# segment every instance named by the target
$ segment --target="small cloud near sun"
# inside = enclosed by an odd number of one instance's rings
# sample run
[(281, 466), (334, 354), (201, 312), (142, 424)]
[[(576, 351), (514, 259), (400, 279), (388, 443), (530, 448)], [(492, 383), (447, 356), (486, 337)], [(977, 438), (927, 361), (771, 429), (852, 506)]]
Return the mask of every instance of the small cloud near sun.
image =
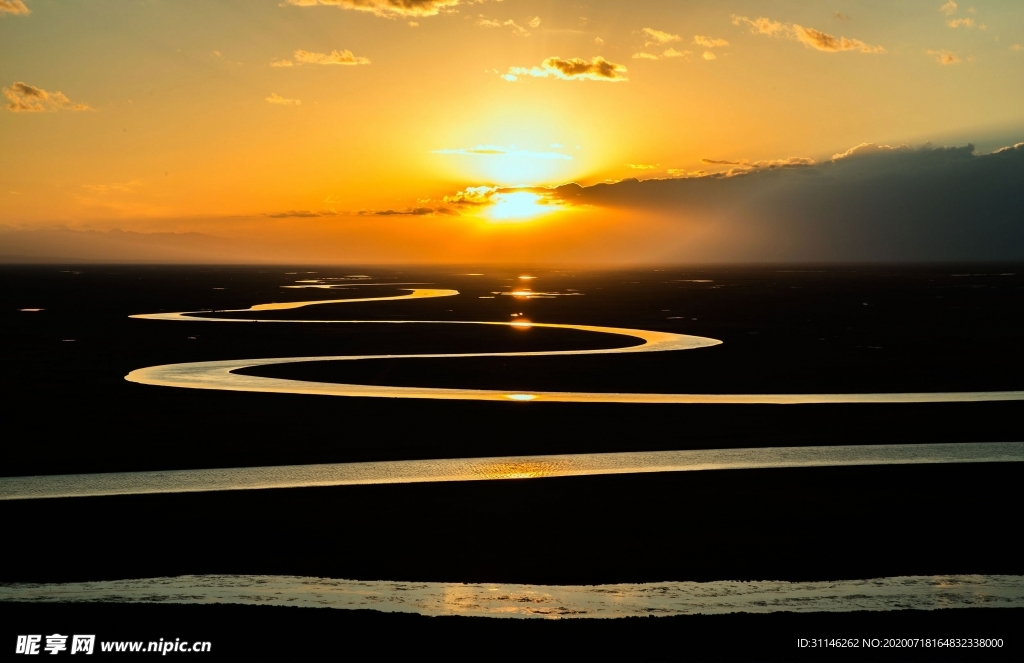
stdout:
[(473, 187), (471, 186), (443, 198), (443, 202), (455, 205), (483, 205), (488, 203), (492, 195), (498, 191), (499, 187), (479, 186)]
[(491, 28), (510, 27), (513, 34), (526, 37), (530, 35), (529, 31), (520, 25), (516, 24), (514, 20), (510, 19), (503, 21), (485, 18), (481, 15), (476, 24), (478, 27)]
[(507, 81), (517, 81), (520, 76), (528, 76), (541, 78), (552, 77), (564, 80), (587, 80), (619, 82), (628, 80), (623, 74), (628, 70), (622, 65), (607, 61), (602, 56), (596, 56), (589, 62), (580, 58), (563, 59), (557, 56), (545, 59), (540, 67), (510, 67), (507, 73), (501, 76)]
[(557, 197), (552, 190), (541, 188), (506, 188), (494, 186), (477, 186), (466, 188), (442, 199), (444, 203), (468, 210), (476, 210), (468, 215), (483, 217), (492, 221), (522, 221), (531, 219), (563, 209), (566, 203)]
[(0, 14), (25, 15), (30, 14), (31, 12), (22, 0), (0, 0)]
[(404, 210), (383, 209), (385, 210), (361, 210), (358, 215), (367, 216), (428, 216), (437, 213), (452, 213), (447, 210), (438, 210), (428, 207), (417, 207)]
[(868, 44), (862, 40), (849, 38), (843, 36), (837, 37), (816, 29), (795, 24), (786, 24), (763, 17), (752, 19), (745, 16), (731, 15), (732, 23), (738, 26), (747, 26), (751, 33), (769, 36), (784, 36), (790, 39), (798, 41), (807, 47), (825, 52), (858, 51), (862, 53), (874, 54), (885, 53), (886, 49), (881, 46)]
[(714, 48), (728, 46), (729, 42), (720, 38), (714, 38), (702, 35), (695, 35), (693, 43), (708, 48)]
[(432, 16), (452, 10), (455, 6), (460, 4), (460, 0), (286, 0), (285, 4), (304, 7), (320, 5), (331, 5), (344, 9), (371, 13), (382, 18), (411, 17), (421, 17)]
[(316, 218), (326, 216), (334, 216), (335, 212), (327, 211), (297, 210), (289, 210), (284, 212), (272, 213), (264, 215), (270, 218)]
[(927, 50), (925, 54), (932, 56), (939, 64), (946, 65), (957, 64), (962, 60), (954, 53), (949, 51), (937, 50)]
[(270, 96), (266, 97), (265, 101), (272, 104), (281, 105), (301, 105), (301, 100), (285, 98), (275, 93), (271, 93)]
[(643, 28), (642, 32), (645, 36), (645, 46), (650, 46), (665, 45), (669, 43), (683, 40), (681, 36), (647, 27)]
[(739, 26), (745, 24), (749, 27), (752, 33), (773, 36), (777, 33), (786, 32), (788, 28), (779, 22), (771, 20), (765, 17), (762, 17), (752, 20), (745, 16), (731, 15), (732, 24)]
[(631, 58), (635, 59), (658, 60), (664, 58), (672, 59), (675, 58), (681, 58), (686, 60), (690, 59), (693, 54), (690, 50), (679, 51), (673, 48), (665, 49), (660, 56), (656, 54), (645, 52), (634, 53)]
[(692, 52), (688, 50), (680, 51), (673, 48), (669, 48), (662, 53), (662, 57), (667, 58), (681, 58), (688, 59), (692, 56)]
[(6, 106), (7, 110), (13, 112), (89, 111), (94, 109), (85, 104), (72, 102), (60, 91), (50, 92), (19, 81), (14, 83), (9, 87), (4, 87), (2, 91), (3, 95), (9, 102)]
[(321, 53), (311, 52), (299, 49), (295, 51), (293, 55), (294, 61), (288, 60), (272, 61), (269, 66), (276, 67), (290, 67), (296, 64), (341, 65), (367, 65), (372, 63), (367, 57), (354, 55), (350, 50), (334, 50), (330, 53)]
[(956, 28), (960, 27), (971, 28), (975, 26), (975, 21), (969, 17), (964, 17), (966, 18), (952, 19), (947, 21), (947, 26), (951, 28)]
[(538, 159), (554, 159), (571, 160), (572, 156), (556, 152), (540, 152), (517, 149), (515, 145), (509, 147), (490, 145), (478, 145), (472, 148), (462, 148), (433, 150), (432, 153), (439, 154), (495, 156), (507, 156)]

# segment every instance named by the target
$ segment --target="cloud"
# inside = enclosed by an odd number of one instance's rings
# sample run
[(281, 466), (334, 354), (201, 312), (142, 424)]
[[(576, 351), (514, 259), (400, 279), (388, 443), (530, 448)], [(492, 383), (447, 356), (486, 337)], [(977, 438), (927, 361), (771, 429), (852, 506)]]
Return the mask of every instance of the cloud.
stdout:
[(773, 36), (777, 33), (787, 31), (788, 27), (779, 22), (773, 21), (767, 18), (763, 17), (752, 20), (743, 16), (732, 15), (731, 18), (733, 24), (738, 26), (744, 24), (748, 26), (752, 33)]
[(95, 193), (102, 195), (110, 193), (133, 193), (135, 189), (142, 184), (139, 180), (132, 180), (128, 182), (105, 184), (86, 184), (81, 187)]
[(910, 145), (904, 144), (894, 146), (884, 145), (879, 145), (872, 143), (862, 143), (851, 148), (844, 152), (833, 155), (832, 161), (858, 156), (859, 157), (896, 152), (907, 152), (915, 150)]
[(717, 38), (713, 38), (702, 35), (695, 35), (694, 38), (693, 43), (708, 48), (712, 48), (728, 46), (729, 42), (723, 39)]
[(845, 37), (836, 37), (815, 29), (793, 24), (791, 29), (797, 40), (809, 47), (828, 52), (833, 52), (855, 50), (860, 52), (873, 54), (886, 52), (883, 46), (872, 46), (858, 39), (849, 39)]
[(460, 0), (286, 0), (287, 4), (299, 6), (333, 5), (344, 9), (371, 13), (377, 16), (386, 18), (407, 17), (420, 17), (433, 16), (451, 9), (455, 6), (460, 4)]
[(600, 46), (604, 45), (605, 41), (601, 38), (599, 37), (595, 37), (594, 42), (595, 45)]
[(671, 168), (667, 170), (668, 174), (675, 178), (698, 178), (705, 177), (709, 174), (704, 170), (688, 171), (684, 169)]
[[(630, 211), (631, 218), (660, 218), (677, 229), (659, 240), (660, 247), (675, 254), (659, 254), (663, 260), (740, 261), (774, 262), (791, 261), (913, 261), (1024, 260), (1024, 225), (1019, 220), (1024, 204), (1024, 141), (987, 155), (976, 155), (973, 146), (949, 148), (861, 145), (819, 163), (750, 169), (733, 175), (668, 170), (676, 179), (629, 180), (585, 187), (570, 183), (553, 189), (550, 195), (569, 204)], [(799, 163), (800, 158), (753, 163)]]
[(802, 43), (807, 47), (826, 52), (855, 51), (872, 54), (885, 53), (886, 49), (881, 46), (869, 45), (861, 40), (844, 37), (837, 37), (816, 29), (802, 26), (798, 24), (785, 24), (762, 17), (753, 20), (743, 16), (732, 15), (732, 23), (738, 26), (747, 25), (752, 33), (770, 36), (784, 36)]
[(1024, 150), (1024, 142), (1021, 142), (1014, 145), (1001, 148), (996, 150), (991, 154), (998, 154), (1009, 151), (1016, 150)]
[(556, 56), (544, 60), (541, 67), (526, 68), (522, 67), (511, 67), (502, 77), (510, 81), (517, 81), (519, 76), (546, 77), (553, 77), (565, 80), (588, 80), (617, 82), (629, 80), (623, 75), (627, 70), (623, 65), (610, 62), (599, 56), (595, 57), (589, 62), (581, 58), (563, 59)]
[(336, 214), (332, 211), (322, 211), (300, 210), (290, 210), (282, 212), (268, 214), (264, 215), (271, 218), (313, 218), (325, 216), (333, 216)]
[(528, 36), (530, 35), (529, 31), (515, 23), (513, 20), (509, 19), (503, 23), (504, 26), (511, 27), (512, 33), (521, 36)]
[(968, 28), (974, 27), (975, 23), (973, 19), (969, 17), (964, 18), (947, 20), (947, 25), (951, 28), (956, 28), (962, 26)]
[(513, 34), (521, 36), (528, 36), (531, 34), (527, 30), (510, 19), (502, 22), (502, 21), (484, 18), (482, 14), (475, 24), (479, 27), (490, 28), (511, 27)]
[(528, 23), (529, 27), (536, 29), (540, 26), (542, 22), (540, 16), (536, 16), (529, 18)]
[(939, 6), (939, 10), (947, 15), (951, 15), (956, 12), (958, 8), (958, 4), (952, 0), (950, 0), (940, 7)]
[(283, 105), (301, 105), (301, 100), (284, 98), (275, 93), (271, 93), (271, 95), (265, 98), (265, 101), (272, 104)]
[(684, 58), (688, 59), (692, 56), (692, 52), (688, 50), (680, 51), (673, 48), (667, 48), (660, 56), (652, 53), (644, 52), (639, 52), (632, 55), (632, 59), (639, 59), (658, 60), (662, 58)]
[[(723, 166), (734, 166), (724, 172), (715, 174), (719, 176), (731, 177), (748, 173), (752, 171), (764, 169), (792, 168), (810, 166), (816, 164), (815, 160), (807, 157), (791, 157), (782, 159), (750, 161), (745, 159), (734, 161), (702, 158), (701, 162), (708, 165)], [(697, 171), (703, 173), (705, 171)]]
[(717, 57), (713, 52), (709, 51), (705, 51), (702, 56), (704, 60), (708, 60), (708, 61), (717, 59)]
[(508, 147), (491, 145), (478, 145), (472, 148), (462, 148), (433, 150), (432, 153), (439, 154), (466, 155), (476, 155), (493, 156), (497, 155), (539, 159), (572, 160), (572, 156), (556, 152), (538, 152), (518, 149), (513, 145)]
[(23, 82), (15, 82), (9, 87), (4, 87), (2, 91), (3, 95), (9, 102), (5, 107), (12, 112), (42, 112), (71, 111), (76, 112), (94, 110), (85, 104), (72, 102), (60, 91), (50, 92), (27, 84)]
[(31, 12), (22, 0), (0, 0), (0, 14), (25, 15), (30, 14)]
[(468, 187), (449, 196), (443, 197), (443, 202), (455, 205), (469, 205), (474, 206), (488, 204), (493, 196), (499, 191), (499, 187), (479, 186), (474, 187)]
[(1024, 51), (1024, 47), (1020, 44), (1014, 44), (1010, 46), (1010, 50), (1016, 52)]
[(659, 166), (659, 164), (625, 164), (628, 168), (636, 170), (648, 170), (657, 169)]
[(293, 53), (294, 62), (290, 60), (271, 61), (270, 66), (275, 67), (290, 67), (296, 64), (341, 65), (367, 65), (372, 63), (368, 58), (354, 55), (350, 50), (334, 50), (330, 53), (321, 53), (311, 52), (299, 49)]
[(453, 194), (443, 197), (442, 202), (452, 207), (446, 208), (437, 208), (434, 212), (449, 215), (465, 215), (474, 216), (491, 205), (499, 204), (520, 198), (519, 194), (533, 194), (529, 197), (532, 205), (550, 205), (554, 207), (560, 207), (565, 206), (565, 201), (554, 193), (553, 189), (545, 187), (504, 187), (483, 185), (467, 187)]
[(934, 57), (936, 61), (943, 65), (957, 64), (962, 60), (954, 53), (949, 51), (927, 50), (926, 54)]
[(664, 45), (672, 42), (681, 41), (681, 36), (650, 28), (643, 28), (642, 31), (645, 36), (645, 46)]
[(452, 214), (451, 210), (443, 208), (436, 209), (428, 207), (417, 207), (404, 210), (395, 210), (391, 209), (379, 210), (361, 210), (358, 215), (369, 216), (425, 216), (437, 213), (446, 214)]
[(334, 50), (329, 54), (310, 52), (303, 50), (296, 50), (293, 55), (296, 61), (300, 63), (328, 65), (361, 65), (370, 64), (371, 62), (368, 58), (361, 56), (356, 56), (350, 51), (346, 49), (341, 51)]

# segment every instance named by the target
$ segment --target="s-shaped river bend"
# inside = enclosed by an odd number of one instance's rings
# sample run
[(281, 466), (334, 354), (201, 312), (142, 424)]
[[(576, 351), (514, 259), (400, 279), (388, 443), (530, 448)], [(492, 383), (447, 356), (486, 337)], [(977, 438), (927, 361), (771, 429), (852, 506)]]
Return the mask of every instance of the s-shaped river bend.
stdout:
[[(551, 402), (701, 404), (925, 403), (1024, 400), (1024, 391), (819, 394), (695, 394), (510, 391), (454, 388), (435, 388), (328, 383), (272, 378), (238, 374), (241, 369), (290, 363), (383, 359), (554, 356), (636, 353), (690, 350), (719, 345), (722, 341), (706, 337), (624, 328), (569, 324), (521, 322), (375, 320), (272, 320), (249, 318), (196, 317), (206, 311), (132, 315), (136, 319), (215, 322), (246, 322), (326, 324), (422, 324), (479, 325), (565, 329), (632, 337), (643, 343), (622, 348), (523, 352), (328, 356), (246, 359), (168, 364), (138, 369), (125, 376), (128, 381), (150, 385), (199, 389), (338, 396), (493, 401), (546, 401)], [(459, 291), (439, 289), (411, 289), (411, 294), (401, 296), (265, 304), (219, 313), (235, 313), (293, 309), (311, 305), (367, 302), (455, 296)]]
[[(1006, 462), (1024, 462), (1024, 442), (862, 445), (578, 454), (551, 456), (470, 458), (140, 472), (0, 478), (0, 500), (370, 484), (509, 479), (677, 471), (896, 464)], [(691, 404), (939, 403), (1024, 400), (1024, 391), (827, 394), (689, 394), (520, 391), (343, 384), (281, 379), (239, 374), (240, 369), (289, 363), (378, 359), (555, 356), (692, 350), (721, 344), (717, 339), (663, 332), (601, 326), (524, 322), (373, 320), (263, 320), (251, 317), (212, 317), (217, 313), (239, 313), (294, 309), (312, 305), (404, 300), (459, 295), (455, 290), (415, 288), (400, 296), (264, 304), (237, 310), (141, 314), (132, 316), (139, 319), (214, 323), (243, 322), (326, 324), (421, 324), (490, 325), (568, 329), (629, 337), (641, 341), (633, 346), (607, 349), (448, 354), (350, 355), (226, 360), (159, 365), (133, 370), (125, 379), (144, 385), (213, 390), (335, 396), (521, 402)]]

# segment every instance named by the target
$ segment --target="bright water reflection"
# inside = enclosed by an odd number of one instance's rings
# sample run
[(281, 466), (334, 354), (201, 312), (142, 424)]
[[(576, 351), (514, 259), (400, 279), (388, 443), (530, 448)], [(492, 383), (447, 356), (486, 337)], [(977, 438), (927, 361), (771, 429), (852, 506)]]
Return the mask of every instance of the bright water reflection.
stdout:
[(58, 584), (0, 584), (0, 601), (39, 602), (84, 602), (88, 601), (193, 604), (224, 603), (409, 612), (432, 616), (450, 615), (533, 618), (610, 618), (699, 614), (798, 612), (836, 612), (916, 609), (1024, 607), (1024, 576), (989, 575), (911, 576), (855, 580), (804, 582), (767, 581), (665, 582), (574, 586), (474, 583), (360, 581), (288, 576), (209, 575)]
[(0, 478), (0, 500), (279, 488), (514, 479), (660, 472), (880, 465), (997, 462), (1024, 462), (1024, 442), (899, 445), (865, 445), (606, 453), (394, 461), (191, 470), (136, 472)]
[[(348, 361), (387, 358), (452, 359), (474, 357), (560, 356), (676, 351), (697, 349), (722, 344), (718, 339), (665, 332), (574, 324), (537, 323), (521, 319), (513, 322), (447, 321), (265, 320), (246, 318), (195, 317), (205, 312), (186, 312), (143, 314), (129, 316), (143, 319), (211, 322), (269, 322), (357, 324), (363, 323), (452, 325), (498, 325), (521, 329), (537, 327), (583, 331), (635, 338), (642, 343), (625, 347), (601, 349), (521, 352), (424, 354), (410, 355), (355, 355), (249, 359), (184, 363), (154, 366), (134, 370), (124, 378), (129, 381), (147, 385), (216, 390), (358, 397), (491, 401), (529, 401), (656, 404), (816, 404), (977, 402), (1024, 400), (1024, 391), (977, 392), (764, 394), (680, 394), (646, 393), (544, 392), (510, 393), (498, 390), (359, 385), (281, 379), (239, 374), (235, 371), (249, 368), (299, 362)], [(291, 309), (314, 305), (458, 296), (458, 291), (438, 289), (412, 289), (411, 294), (387, 297), (262, 304), (246, 309), (223, 311), (236, 313)]]

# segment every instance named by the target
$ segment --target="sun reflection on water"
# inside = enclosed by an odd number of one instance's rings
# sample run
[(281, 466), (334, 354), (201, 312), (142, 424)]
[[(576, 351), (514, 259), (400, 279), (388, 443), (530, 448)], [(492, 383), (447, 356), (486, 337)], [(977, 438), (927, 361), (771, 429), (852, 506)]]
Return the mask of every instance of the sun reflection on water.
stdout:
[(511, 461), (489, 464), (477, 469), (474, 474), (482, 478), (491, 479), (539, 478), (559, 475), (563, 469), (562, 463), (529, 460), (520, 462)]

